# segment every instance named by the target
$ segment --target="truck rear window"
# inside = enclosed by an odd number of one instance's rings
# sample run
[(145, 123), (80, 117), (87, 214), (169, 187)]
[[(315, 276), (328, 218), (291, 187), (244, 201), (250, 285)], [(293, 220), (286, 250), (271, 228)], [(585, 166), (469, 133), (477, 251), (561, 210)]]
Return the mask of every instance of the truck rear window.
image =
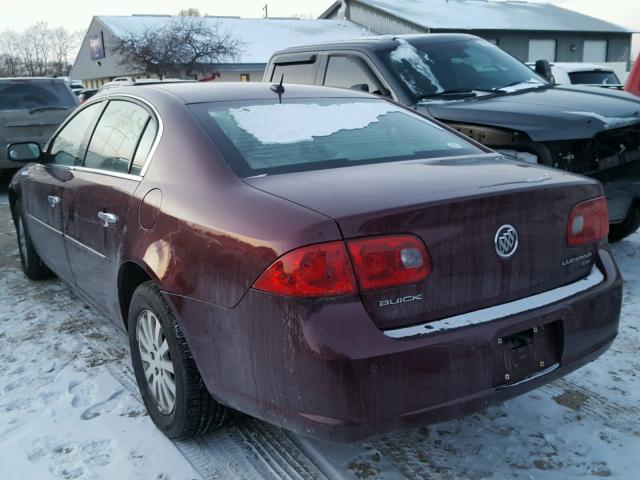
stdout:
[(72, 94), (63, 82), (54, 80), (49, 81), (45, 80), (34, 81), (26, 79), (18, 79), (12, 80), (0, 81), (0, 110), (30, 110), (45, 107), (75, 108), (75, 103)]
[(419, 115), (382, 99), (313, 98), (309, 99), (292, 99), (281, 104), (276, 100), (215, 103), (192, 105), (191, 107), (222, 152), (232, 168), (240, 177), (341, 167), (346, 166), (424, 158), (455, 156), (484, 153), (481, 149), (462, 138)]
[(570, 72), (569, 76), (572, 84), (611, 85), (620, 85), (621, 83), (619, 79), (615, 73), (611, 71), (584, 71), (580, 72)]

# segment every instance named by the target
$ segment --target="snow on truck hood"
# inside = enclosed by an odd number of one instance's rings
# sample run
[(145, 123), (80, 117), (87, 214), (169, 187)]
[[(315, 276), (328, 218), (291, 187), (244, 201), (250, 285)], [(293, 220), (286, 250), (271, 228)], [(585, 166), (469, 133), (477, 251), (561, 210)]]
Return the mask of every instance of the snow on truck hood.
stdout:
[(556, 87), (491, 97), (481, 97), (453, 102), (422, 105), (418, 106), (437, 119), (444, 121), (493, 126), (526, 132), (535, 141), (546, 141), (590, 138), (602, 131), (640, 123), (640, 99), (626, 93), (588, 87), (573, 87), (556, 86)]

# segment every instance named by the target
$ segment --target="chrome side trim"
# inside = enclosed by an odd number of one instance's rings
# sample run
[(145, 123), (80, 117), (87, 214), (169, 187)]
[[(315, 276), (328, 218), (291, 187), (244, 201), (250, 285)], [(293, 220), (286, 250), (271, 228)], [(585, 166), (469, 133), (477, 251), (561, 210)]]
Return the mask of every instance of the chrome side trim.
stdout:
[(528, 297), (507, 303), (435, 321), (413, 326), (382, 331), (384, 335), (395, 339), (415, 336), (450, 330), (463, 327), (481, 324), (538, 308), (560, 301), (596, 286), (604, 280), (604, 276), (595, 265), (588, 276), (571, 284)]
[(67, 235), (30, 214), (27, 214), (30, 219), (34, 221), (59, 235), (65, 239), (65, 240), (69, 240), (93, 254), (97, 255), (103, 259), (107, 259), (106, 256), (68, 235)]
[(99, 252), (95, 250), (81, 242), (68, 235), (64, 235), (65, 239), (69, 240), (75, 244), (83, 248), (89, 252), (102, 258), (102, 259), (106, 259), (107, 257)]
[(73, 171), (77, 171), (109, 176), (114, 177), (140, 182), (144, 177), (137, 175), (133, 175), (125, 173), (111, 171), (91, 168), (80, 166), (69, 166), (68, 168)]
[(40, 225), (52, 231), (61, 236), (65, 235), (59, 230), (53, 227), (45, 222), (41, 220), (29, 213), (27, 213), (28, 217)]

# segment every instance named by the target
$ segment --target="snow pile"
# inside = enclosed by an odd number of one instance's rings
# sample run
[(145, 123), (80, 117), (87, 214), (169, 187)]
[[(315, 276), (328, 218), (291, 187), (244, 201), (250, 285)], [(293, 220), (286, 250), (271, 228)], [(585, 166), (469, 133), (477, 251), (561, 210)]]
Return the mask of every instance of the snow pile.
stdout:
[(307, 141), (312, 141), (314, 137), (321, 137), (331, 135), (342, 130), (354, 130), (363, 128), (378, 121), (379, 117), (394, 111), (403, 112), (400, 108), (384, 101), (373, 101), (369, 102), (351, 102), (328, 105), (294, 103), (288, 104), (256, 105), (228, 110), (239, 128), (254, 136), (261, 144), (286, 144)]

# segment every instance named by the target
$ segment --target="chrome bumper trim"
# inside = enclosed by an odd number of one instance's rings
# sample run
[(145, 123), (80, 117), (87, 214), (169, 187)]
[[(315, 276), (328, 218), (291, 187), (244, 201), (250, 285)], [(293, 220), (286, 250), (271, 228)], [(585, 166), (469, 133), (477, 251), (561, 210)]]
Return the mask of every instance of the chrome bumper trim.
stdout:
[(381, 332), (386, 336), (396, 339), (434, 333), (469, 326), (476, 325), (496, 320), (545, 306), (565, 299), (596, 286), (604, 280), (604, 276), (595, 265), (588, 276), (571, 284), (518, 300), (495, 306), (427, 323), (395, 329), (385, 330)]

